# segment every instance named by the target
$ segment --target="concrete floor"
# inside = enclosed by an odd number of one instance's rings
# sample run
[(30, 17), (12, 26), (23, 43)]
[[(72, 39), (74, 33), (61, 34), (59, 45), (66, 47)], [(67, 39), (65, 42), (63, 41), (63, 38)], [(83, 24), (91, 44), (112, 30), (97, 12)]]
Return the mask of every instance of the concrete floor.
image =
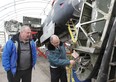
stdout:
[[(45, 60), (43, 57), (39, 57), (37, 60), (37, 64), (36, 65), (34, 70), (33, 68), (32, 77), (32, 82), (50, 82), (50, 78), (49, 69), (49, 64), (46, 58)], [(9, 82), (7, 80), (6, 73), (3, 68), (1, 64), (1, 57), (0, 59), (0, 82)]]

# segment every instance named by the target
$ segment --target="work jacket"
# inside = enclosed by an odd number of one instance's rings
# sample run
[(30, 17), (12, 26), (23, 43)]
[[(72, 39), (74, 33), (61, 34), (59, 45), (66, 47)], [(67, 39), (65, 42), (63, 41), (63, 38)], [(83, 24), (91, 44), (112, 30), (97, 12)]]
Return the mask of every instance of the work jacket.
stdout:
[(56, 48), (50, 43), (49, 43), (47, 52), (46, 53), (49, 60), (51, 66), (60, 67), (61, 66), (65, 67), (65, 66), (70, 64), (70, 60), (66, 58), (66, 51), (63, 43), (61, 41), (60, 44), (58, 48)]
[[(20, 64), (18, 62), (20, 55), (20, 45), (19, 38), (19, 34), (14, 35), (11, 39), (9, 39), (4, 47), (2, 57), (2, 64), (5, 70), (7, 71), (11, 70), (12, 74), (14, 75), (16, 73), (18, 64)], [(30, 47), (31, 60), (32, 64), (31, 64), (33, 68), (36, 62), (36, 48), (35, 44), (33, 40), (31, 40), (29, 41), (30, 45), (29, 43)]]

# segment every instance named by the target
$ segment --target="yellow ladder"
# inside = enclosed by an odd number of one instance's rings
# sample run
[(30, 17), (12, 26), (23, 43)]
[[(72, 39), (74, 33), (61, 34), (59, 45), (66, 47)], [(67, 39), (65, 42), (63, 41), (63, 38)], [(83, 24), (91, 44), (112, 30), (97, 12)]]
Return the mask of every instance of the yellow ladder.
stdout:
[(69, 23), (68, 21), (68, 28), (71, 38), (74, 44), (75, 42), (76, 44), (78, 35), (78, 30), (75, 26), (72, 20), (71, 19)]
[[(72, 66), (70, 65), (66, 67), (67, 72), (67, 76), (68, 82), (75, 82), (73, 76), (72, 72), (73, 74), (72, 70)], [(69, 56), (69, 59), (72, 59), (72, 56)]]

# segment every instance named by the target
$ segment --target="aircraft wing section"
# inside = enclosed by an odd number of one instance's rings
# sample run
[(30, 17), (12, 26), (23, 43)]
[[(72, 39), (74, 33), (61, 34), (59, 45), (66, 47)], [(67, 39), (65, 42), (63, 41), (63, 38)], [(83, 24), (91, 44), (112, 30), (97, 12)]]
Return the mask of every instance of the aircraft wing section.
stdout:
[(43, 29), (43, 34), (40, 38), (40, 42), (42, 43), (46, 40), (52, 35), (54, 34), (55, 30), (55, 23), (52, 22), (52, 20), (49, 24), (44, 26)]

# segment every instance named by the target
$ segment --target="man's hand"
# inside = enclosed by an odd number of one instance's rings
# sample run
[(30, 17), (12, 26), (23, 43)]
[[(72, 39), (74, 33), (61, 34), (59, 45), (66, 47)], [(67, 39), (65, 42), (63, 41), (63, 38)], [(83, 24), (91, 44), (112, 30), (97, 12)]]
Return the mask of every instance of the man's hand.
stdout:
[(75, 61), (74, 60), (70, 60), (70, 64), (73, 65), (75, 64)]

